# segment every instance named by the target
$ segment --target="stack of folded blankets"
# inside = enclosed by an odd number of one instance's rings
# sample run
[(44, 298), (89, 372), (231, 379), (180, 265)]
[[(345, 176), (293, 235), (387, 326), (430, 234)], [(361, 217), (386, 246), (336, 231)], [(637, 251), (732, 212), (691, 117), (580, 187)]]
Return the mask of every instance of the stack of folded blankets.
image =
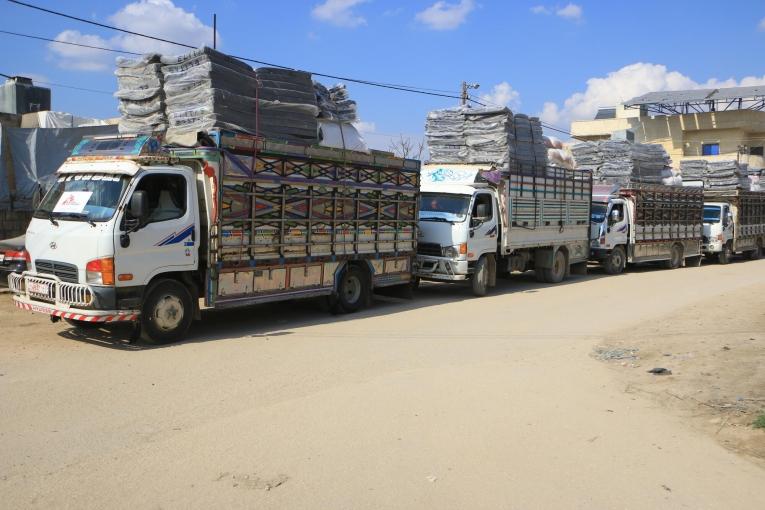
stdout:
[(492, 164), (500, 168), (516, 168), (520, 163), (522, 167), (543, 168), (546, 164), (546, 149), (538, 119), (530, 119), (523, 114), (514, 116), (510, 109), (497, 107), (468, 108), (463, 106), (429, 112), (426, 122), (426, 135), (432, 163)]
[(338, 84), (329, 88), (314, 80), (313, 85), (320, 112), (319, 117), (323, 119), (345, 122), (355, 122), (357, 119), (357, 102), (351, 99), (344, 84)]
[(528, 168), (533, 168), (546, 165), (547, 161), (547, 149), (544, 140), (542, 126), (538, 118), (534, 117), (529, 117), (524, 114), (516, 114), (513, 119), (514, 129), (514, 133), (516, 144), (515, 156), (518, 164), (521, 169)]
[(180, 139), (216, 127), (247, 132), (283, 142), (306, 144), (315, 144), (318, 140), (318, 134), (316, 93), (309, 73), (275, 68), (261, 68), (256, 71), (239, 60), (209, 48), (201, 48), (179, 56), (148, 55), (138, 60), (117, 59), (117, 73), (120, 87), (116, 95), (120, 100), (120, 131), (126, 132), (167, 131), (167, 140)]
[(747, 164), (740, 164), (735, 160), (684, 160), (679, 163), (683, 181), (702, 181), (704, 189), (715, 190), (733, 190), (737, 189), (759, 191), (759, 177), (757, 171), (750, 172)]
[(163, 76), (161, 71), (160, 56), (156, 54), (148, 54), (138, 59), (130, 59), (121, 57), (117, 59), (115, 72), (118, 82), (118, 91), (114, 94), (119, 100), (119, 110), (121, 115), (118, 126), (121, 133), (154, 132), (164, 132), (167, 128), (167, 119), (165, 115), (165, 99), (163, 85)]
[(588, 142), (577, 144), (572, 147), (572, 152), (576, 168), (591, 171), (594, 181), (625, 186), (638, 183), (678, 185), (680, 180), (671, 170), (669, 156), (660, 144), (637, 144), (622, 140), (606, 140), (597, 142)]

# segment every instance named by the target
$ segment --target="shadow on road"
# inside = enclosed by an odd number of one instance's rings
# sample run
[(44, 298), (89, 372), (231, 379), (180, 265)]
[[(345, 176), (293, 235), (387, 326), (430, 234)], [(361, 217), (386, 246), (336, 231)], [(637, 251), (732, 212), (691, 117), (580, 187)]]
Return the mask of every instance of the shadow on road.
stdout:
[[(220, 311), (212, 310), (202, 311), (202, 321), (193, 322), (186, 340), (168, 345), (151, 345), (129, 342), (134, 328), (127, 324), (115, 324), (96, 329), (81, 329), (71, 328), (59, 333), (63, 338), (126, 351), (138, 351), (161, 348), (174, 348), (187, 344), (245, 337), (274, 337), (290, 335), (293, 329), (321, 324), (338, 323), (362, 318), (386, 315), (449, 303), (475, 299), (467, 282), (451, 284), (423, 282), (412, 299), (399, 298), (386, 295), (375, 295), (373, 306), (363, 311), (351, 314), (331, 315), (320, 299), (295, 300)], [(618, 278), (619, 276), (609, 276), (598, 267), (590, 267), (588, 275), (573, 275), (560, 284), (537, 283), (533, 272), (514, 274), (509, 279), (498, 279), (496, 287), (490, 292), (489, 297), (523, 293), (538, 293), (560, 285), (568, 285), (605, 278)], [(647, 265), (629, 267), (628, 273), (661, 270)]]

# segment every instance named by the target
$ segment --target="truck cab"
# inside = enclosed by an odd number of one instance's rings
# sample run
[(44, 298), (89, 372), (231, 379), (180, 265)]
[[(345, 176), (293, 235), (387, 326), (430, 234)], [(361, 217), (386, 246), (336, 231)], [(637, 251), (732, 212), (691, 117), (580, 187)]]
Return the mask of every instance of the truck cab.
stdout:
[(617, 274), (623, 271), (627, 262), (627, 246), (629, 245), (630, 221), (633, 216), (632, 203), (623, 198), (607, 195), (594, 195), (591, 210), (591, 257), (600, 262), (607, 273), (612, 274)]
[(702, 249), (705, 255), (710, 256), (716, 256), (723, 259), (724, 261), (728, 261), (732, 255), (732, 249), (731, 244), (734, 237), (734, 218), (732, 209), (730, 204), (726, 202), (705, 202), (704, 206), (703, 227), (703, 240)]
[(188, 328), (196, 310), (198, 296), (188, 291), (199, 282), (190, 281), (183, 285), (173, 280), (176, 276), (193, 274), (198, 270), (200, 217), (199, 200), (195, 172), (189, 166), (174, 164), (170, 157), (158, 155), (159, 146), (156, 140), (146, 136), (116, 139), (85, 139), (75, 149), (72, 156), (58, 169), (56, 182), (35, 211), (26, 233), (26, 245), (30, 260), (29, 269), (22, 274), (11, 274), (9, 283), (18, 307), (48, 314), (55, 320), (63, 319), (75, 326), (121, 321), (137, 321), (146, 299), (151, 299), (151, 320), (145, 325), (155, 340)]
[(421, 189), (418, 242), (417, 275), (421, 278), (446, 281), (460, 281), (469, 279), (477, 270), (478, 261), (487, 254), (497, 254), (500, 219), (496, 190), (485, 184), (425, 184)]

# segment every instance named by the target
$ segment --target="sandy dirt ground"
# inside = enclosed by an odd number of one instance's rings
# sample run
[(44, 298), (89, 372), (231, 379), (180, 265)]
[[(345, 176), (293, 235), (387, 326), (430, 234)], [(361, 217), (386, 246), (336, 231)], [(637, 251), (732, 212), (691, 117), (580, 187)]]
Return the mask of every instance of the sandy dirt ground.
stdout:
[[(743, 424), (765, 391), (762, 384), (763, 318), (761, 294), (765, 284), (765, 260), (671, 271), (639, 269), (613, 278), (597, 273), (558, 285), (539, 284), (526, 275), (502, 283), (489, 298), (472, 298), (467, 288), (426, 284), (412, 301), (381, 297), (372, 309), (350, 316), (328, 316), (312, 303), (270, 305), (236, 312), (208, 313), (184, 344), (155, 348), (126, 345), (124, 329), (84, 334), (12, 307), (8, 295), (0, 295), (0, 504), (4, 508), (262, 508), (269, 509), (364, 508), (515, 509), (554, 508), (618, 508), (765, 509), (765, 469), (759, 458), (763, 441)], [(636, 349), (635, 358), (603, 361), (596, 348)], [(653, 376), (645, 370), (661, 365), (674, 371), (671, 376)]]

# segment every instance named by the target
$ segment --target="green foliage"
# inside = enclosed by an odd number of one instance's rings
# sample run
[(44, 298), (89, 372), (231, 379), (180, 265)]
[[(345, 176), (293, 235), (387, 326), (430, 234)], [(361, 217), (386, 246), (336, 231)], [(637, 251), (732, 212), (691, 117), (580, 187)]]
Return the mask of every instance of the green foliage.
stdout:
[(763, 412), (756, 418), (752, 425), (754, 428), (759, 429), (765, 429), (765, 412)]

